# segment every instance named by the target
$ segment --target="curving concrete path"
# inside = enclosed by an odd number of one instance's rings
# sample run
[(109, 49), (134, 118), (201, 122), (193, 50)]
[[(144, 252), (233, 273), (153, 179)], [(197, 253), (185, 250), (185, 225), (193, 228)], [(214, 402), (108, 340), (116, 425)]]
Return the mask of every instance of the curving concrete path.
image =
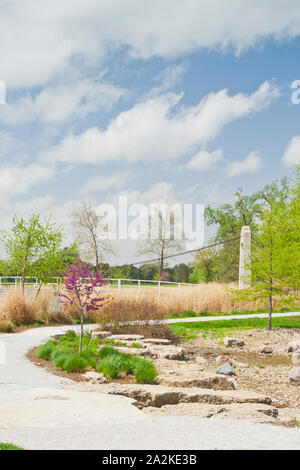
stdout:
[[(259, 318), (268, 318), (268, 313), (262, 313), (258, 314), (231, 315), (215, 316), (209, 316), (193, 317), (173, 319), (169, 319), (164, 321), (164, 322), (169, 324), (176, 323), (203, 322), (209, 321), (228, 320), (244, 319)], [(286, 317), (296, 317), (300, 316), (300, 312), (289, 312), (287, 313), (273, 313), (271, 318)]]
[(239, 421), (216, 419), (211, 420), (194, 417), (153, 417), (145, 414), (132, 405), (130, 398), (78, 391), (78, 386), (71, 381), (50, 374), (29, 362), (24, 355), (29, 349), (47, 340), (51, 335), (60, 333), (71, 328), (68, 326), (33, 329), (17, 334), (0, 334), (0, 349), (6, 349), (6, 359), (0, 366), (0, 442), (12, 442), (28, 449), (162, 449), (295, 449), (300, 450), (300, 430)]

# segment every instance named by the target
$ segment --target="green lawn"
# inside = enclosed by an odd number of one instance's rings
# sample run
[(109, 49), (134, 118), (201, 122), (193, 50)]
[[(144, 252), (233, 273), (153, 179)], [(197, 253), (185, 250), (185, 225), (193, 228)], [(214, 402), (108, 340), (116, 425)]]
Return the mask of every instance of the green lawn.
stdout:
[[(220, 316), (243, 315), (254, 314), (267, 313), (267, 311), (263, 309), (256, 310), (246, 310), (242, 311), (222, 312), (213, 313), (209, 312), (203, 312), (201, 313), (193, 311), (187, 311), (180, 314), (170, 314), (168, 318), (173, 319), (180, 318), (189, 318), (205, 316), (211, 317)], [(275, 313), (300, 312), (300, 306), (292, 308), (285, 307), (280, 309), (276, 309), (272, 312)]]
[[(182, 341), (187, 341), (196, 338), (199, 333), (203, 335), (209, 334), (213, 334), (213, 336), (221, 338), (228, 335), (237, 330), (258, 329), (265, 329), (267, 326), (267, 318), (253, 318), (249, 319), (243, 319), (221, 320), (197, 322), (187, 322), (175, 323), (168, 326), (176, 335), (180, 337)], [(300, 318), (298, 315), (294, 317), (273, 318), (272, 324), (274, 328), (300, 328), (300, 321), (293, 320), (293, 318)]]
[(0, 451), (3, 450), (24, 450), (24, 449), (9, 443), (0, 443)]

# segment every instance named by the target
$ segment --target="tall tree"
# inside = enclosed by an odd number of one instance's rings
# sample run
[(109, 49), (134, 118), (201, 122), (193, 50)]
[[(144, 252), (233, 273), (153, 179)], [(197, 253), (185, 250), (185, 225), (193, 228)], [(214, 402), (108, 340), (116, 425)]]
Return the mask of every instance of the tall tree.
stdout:
[[(265, 209), (275, 203), (287, 200), (289, 192), (289, 186), (287, 178), (283, 178), (279, 181), (275, 181), (249, 196), (245, 194), (240, 187), (235, 194), (235, 202), (232, 204), (225, 204), (215, 208), (208, 206), (205, 212), (205, 216), (207, 224), (217, 226), (216, 242), (224, 242), (232, 238), (239, 237), (242, 226), (249, 226), (252, 234), (252, 238), (255, 239), (261, 217)], [(220, 249), (216, 262), (215, 276), (217, 280), (228, 281), (235, 281), (238, 279), (239, 261), (239, 240), (237, 239), (229, 243), (225, 243)]]
[(284, 304), (292, 302), (299, 296), (300, 280), (300, 243), (299, 238), (300, 218), (299, 173), (291, 199), (287, 181), (281, 188), (274, 184), (266, 186), (261, 194), (264, 208), (258, 230), (252, 245), (252, 251), (250, 256), (251, 278), (251, 288), (236, 292), (236, 299), (267, 299), (269, 307), (268, 324), (268, 329), (272, 329), (272, 314), (275, 303)]
[(104, 253), (113, 252), (110, 241), (102, 239), (99, 235), (101, 229), (103, 228), (101, 218), (97, 213), (96, 210), (91, 201), (84, 201), (79, 208), (73, 214), (74, 225), (78, 232), (78, 245), (82, 248), (83, 256), (87, 262), (94, 262), (97, 271), (99, 270), (103, 261)]
[[(138, 255), (149, 254), (159, 257), (159, 275), (162, 276), (163, 274), (165, 263), (165, 256), (166, 256), (176, 249), (180, 249), (182, 245), (182, 240), (178, 240), (175, 235), (178, 222), (174, 213), (170, 208), (166, 211), (161, 210), (161, 208), (157, 207), (149, 221), (147, 233), (143, 234), (143, 237), (146, 238), (138, 250)], [(184, 238), (184, 234), (182, 234), (182, 239)]]
[(192, 279), (196, 280), (198, 278), (200, 282), (201, 280), (207, 283), (213, 281), (215, 277), (215, 270), (216, 260), (218, 256), (218, 252), (215, 247), (211, 247), (204, 250), (202, 250), (195, 254), (193, 265), (194, 270), (194, 274), (192, 275)]

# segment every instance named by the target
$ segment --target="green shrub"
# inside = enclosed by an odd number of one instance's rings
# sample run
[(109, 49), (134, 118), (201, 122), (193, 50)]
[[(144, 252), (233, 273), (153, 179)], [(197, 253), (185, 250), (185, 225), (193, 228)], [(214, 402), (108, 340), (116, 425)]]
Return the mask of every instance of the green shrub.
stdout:
[(61, 351), (57, 351), (57, 353), (54, 358), (51, 355), (51, 358), (56, 367), (59, 368), (64, 369), (64, 366), (69, 359), (70, 359), (71, 355), (70, 351), (66, 352)]
[(97, 364), (96, 359), (91, 355), (90, 351), (82, 351), (81, 353), (81, 357), (85, 358), (88, 361), (88, 365), (95, 369)]
[(37, 347), (36, 352), (36, 356), (42, 359), (49, 360), (54, 349), (56, 343), (53, 341), (48, 341), (48, 342), (44, 344)]
[(65, 338), (70, 339), (75, 339), (76, 337), (77, 336), (75, 331), (73, 330), (70, 330), (66, 331), (66, 332), (62, 338), (61, 336), (61, 339)]
[(5, 450), (3, 451), (10, 450), (24, 450), (24, 449), (13, 444), (7, 443), (0, 443), (0, 451)]
[(140, 359), (136, 364), (134, 375), (135, 378), (138, 383), (154, 383), (157, 376), (157, 371), (153, 363), (149, 362), (150, 361)]
[(124, 360), (121, 355), (117, 354), (113, 354), (107, 356), (102, 359), (97, 368), (98, 372), (100, 372), (106, 377), (110, 379), (116, 378), (119, 374), (126, 366), (124, 362)]
[(76, 354), (71, 355), (64, 363), (63, 361), (62, 367), (65, 371), (70, 372), (77, 372), (85, 370), (88, 367), (89, 363), (87, 359), (77, 352)]
[(104, 346), (99, 350), (98, 354), (102, 360), (103, 359), (106, 357), (114, 355), (119, 355), (119, 352), (114, 348), (110, 346)]

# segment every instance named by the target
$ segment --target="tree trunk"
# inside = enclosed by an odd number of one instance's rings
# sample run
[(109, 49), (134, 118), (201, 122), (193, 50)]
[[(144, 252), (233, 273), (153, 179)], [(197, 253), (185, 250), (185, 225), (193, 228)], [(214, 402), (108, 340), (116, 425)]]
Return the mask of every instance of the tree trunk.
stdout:
[(269, 307), (268, 324), (268, 329), (271, 330), (272, 328), (272, 319), (273, 303), (273, 299), (272, 294), (270, 294), (269, 299)]
[(79, 351), (81, 354), (82, 350), (82, 343), (83, 333), (84, 317), (84, 308), (82, 308), (81, 311), (81, 319), (80, 336)]
[(164, 259), (164, 251), (163, 247), (161, 251), (160, 264), (160, 276), (161, 278), (163, 273)]
[(40, 282), (39, 286), (37, 290), (36, 297), (35, 295), (35, 300), (36, 300), (41, 290), (41, 288), (43, 284), (43, 282)]

